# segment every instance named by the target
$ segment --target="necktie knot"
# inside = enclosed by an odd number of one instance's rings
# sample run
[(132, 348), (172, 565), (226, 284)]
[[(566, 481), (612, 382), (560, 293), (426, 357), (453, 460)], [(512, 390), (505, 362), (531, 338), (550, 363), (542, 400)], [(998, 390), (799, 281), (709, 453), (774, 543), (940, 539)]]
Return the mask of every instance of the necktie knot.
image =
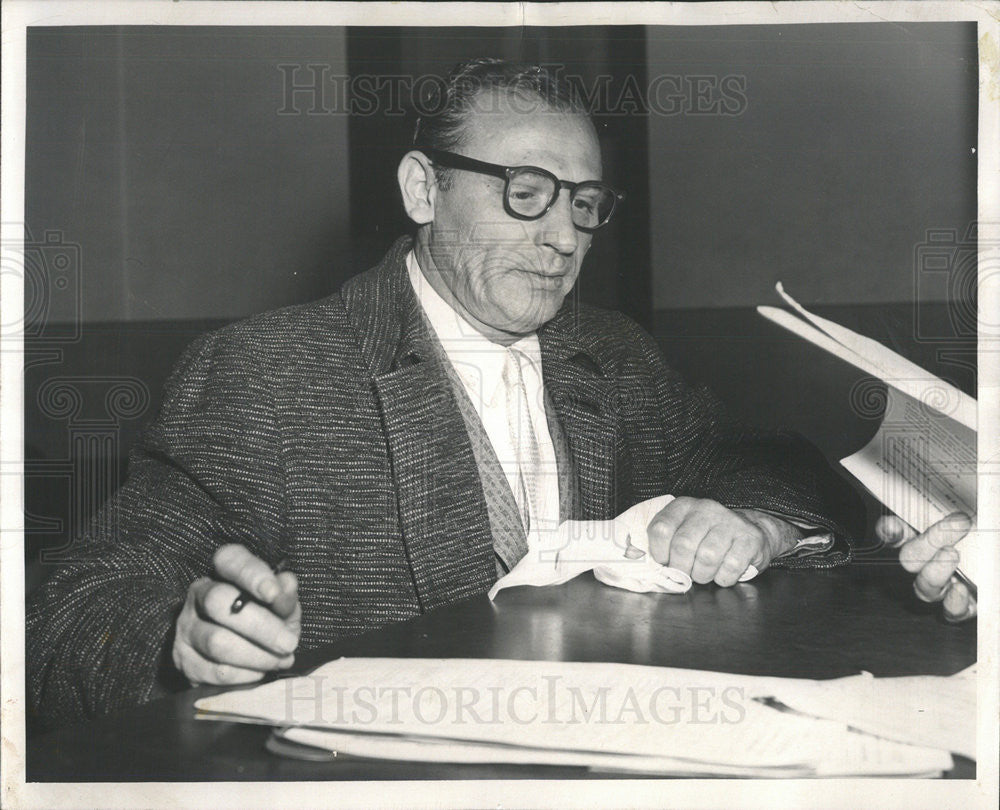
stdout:
[(502, 380), (507, 388), (524, 387), (523, 376), (522, 374), (517, 350), (508, 347), (505, 352), (506, 356), (502, 371)]

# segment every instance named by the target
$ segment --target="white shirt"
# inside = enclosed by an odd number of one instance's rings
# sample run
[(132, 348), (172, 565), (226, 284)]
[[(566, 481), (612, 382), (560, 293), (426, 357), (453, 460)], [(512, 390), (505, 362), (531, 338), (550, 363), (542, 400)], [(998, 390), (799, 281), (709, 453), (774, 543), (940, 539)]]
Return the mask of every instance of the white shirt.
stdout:
[[(502, 371), (508, 356), (507, 347), (491, 341), (473, 327), (442, 298), (425, 279), (412, 250), (406, 257), (408, 277), (420, 304), (476, 410), (513, 493), (517, 491), (517, 453), (511, 442)], [(535, 333), (519, 340), (510, 347), (519, 363), (526, 391), (531, 422), (539, 448), (541, 472), (536, 482), (538, 514), (531, 514), (531, 530), (527, 537), (529, 547), (534, 546), (539, 531), (553, 531), (559, 526), (559, 496), (557, 463), (544, 408), (544, 384), (539, 340)]]

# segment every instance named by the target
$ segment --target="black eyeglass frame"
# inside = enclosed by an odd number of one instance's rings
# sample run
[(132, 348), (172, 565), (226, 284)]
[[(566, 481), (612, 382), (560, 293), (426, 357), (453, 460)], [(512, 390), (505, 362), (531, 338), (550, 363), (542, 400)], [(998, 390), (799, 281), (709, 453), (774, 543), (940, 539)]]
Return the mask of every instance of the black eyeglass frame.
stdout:
[[(432, 148), (418, 149), (435, 162), (449, 168), (471, 171), (492, 176), (505, 181), (503, 196), (504, 210), (511, 216), (520, 220), (533, 221), (545, 216), (555, 203), (562, 189), (567, 189), (572, 196), (579, 187), (595, 187), (607, 189), (612, 193), (612, 204), (607, 216), (597, 225), (593, 227), (581, 226), (574, 222), (574, 227), (586, 233), (592, 233), (604, 226), (610, 221), (619, 203), (625, 199), (625, 192), (620, 191), (605, 183), (598, 181), (584, 181), (577, 183), (561, 179), (548, 170), (532, 165), (524, 165), (508, 167), (483, 161), (449, 151)], [(530, 171), (550, 178), (554, 185), (554, 192), (543, 210), (538, 215), (524, 215), (512, 209), (509, 202), (509, 192), (511, 180), (520, 172)]]

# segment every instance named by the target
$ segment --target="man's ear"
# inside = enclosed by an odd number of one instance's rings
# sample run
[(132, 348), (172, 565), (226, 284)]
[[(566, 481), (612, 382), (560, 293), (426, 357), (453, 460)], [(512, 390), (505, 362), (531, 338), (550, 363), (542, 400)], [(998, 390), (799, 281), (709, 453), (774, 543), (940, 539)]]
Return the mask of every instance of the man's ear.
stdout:
[(404, 155), (396, 172), (404, 207), (408, 216), (416, 223), (420, 225), (433, 221), (435, 204), (438, 190), (434, 169), (428, 158), (421, 151), (413, 150)]

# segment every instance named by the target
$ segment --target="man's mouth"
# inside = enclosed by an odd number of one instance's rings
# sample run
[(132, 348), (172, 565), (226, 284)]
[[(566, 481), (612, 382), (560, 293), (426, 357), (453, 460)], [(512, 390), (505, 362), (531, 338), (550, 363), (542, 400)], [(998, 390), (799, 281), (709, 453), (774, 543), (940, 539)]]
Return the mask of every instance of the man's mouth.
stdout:
[(554, 284), (561, 282), (565, 277), (567, 273), (558, 271), (554, 272), (548, 272), (530, 269), (519, 268), (521, 272), (535, 277), (541, 280), (545, 283)]

